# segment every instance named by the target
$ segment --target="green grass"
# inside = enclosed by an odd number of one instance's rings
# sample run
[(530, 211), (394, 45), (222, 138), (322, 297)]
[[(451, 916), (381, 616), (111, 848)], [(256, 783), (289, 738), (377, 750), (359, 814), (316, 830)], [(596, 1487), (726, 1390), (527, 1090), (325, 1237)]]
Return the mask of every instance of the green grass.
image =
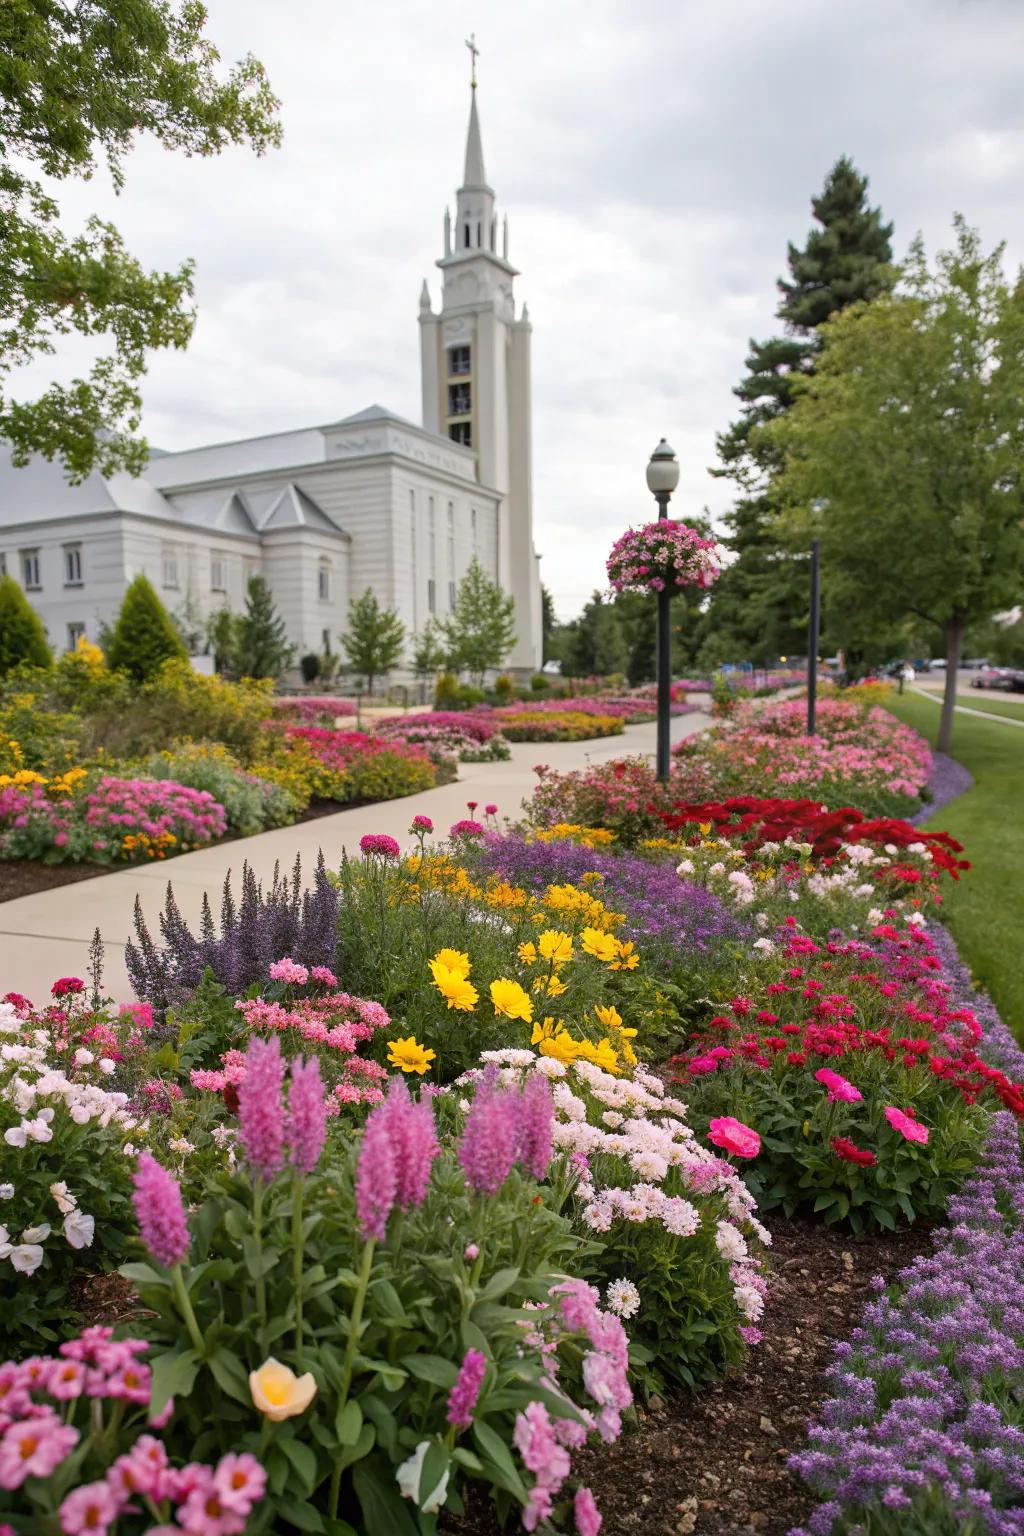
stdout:
[[(976, 781), (973, 788), (943, 809), (927, 824), (930, 830), (947, 830), (961, 842), (973, 866), (948, 893), (940, 915), (952, 931), (965, 961), (996, 1004), (1006, 1025), (1024, 1041), (1024, 846), (1024, 731), (959, 713), (954, 718), (952, 755), (969, 769)], [(899, 718), (925, 735), (934, 747), (940, 710), (926, 700), (906, 694), (889, 705)]]
[(967, 696), (957, 695), (958, 704), (991, 714), (1013, 718), (1024, 721), (1024, 697), (994, 695), (978, 690)]

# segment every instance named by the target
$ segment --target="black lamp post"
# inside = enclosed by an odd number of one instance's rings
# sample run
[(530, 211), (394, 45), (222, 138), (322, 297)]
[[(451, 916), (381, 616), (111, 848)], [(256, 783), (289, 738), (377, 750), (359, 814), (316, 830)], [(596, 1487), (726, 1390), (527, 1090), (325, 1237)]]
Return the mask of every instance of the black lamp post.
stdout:
[[(670, 708), (671, 652), (670, 607), (672, 592), (667, 586), (658, 596), (657, 625), (657, 733), (656, 770), (659, 781), (667, 782), (670, 770)], [(658, 502), (659, 520), (668, 518), (668, 504), (679, 479), (679, 464), (675, 453), (663, 437), (650, 457), (646, 472), (647, 486)]]
[(820, 539), (813, 539), (811, 551), (811, 576), (807, 674), (807, 735), (815, 735), (816, 721), (818, 654), (820, 623)]

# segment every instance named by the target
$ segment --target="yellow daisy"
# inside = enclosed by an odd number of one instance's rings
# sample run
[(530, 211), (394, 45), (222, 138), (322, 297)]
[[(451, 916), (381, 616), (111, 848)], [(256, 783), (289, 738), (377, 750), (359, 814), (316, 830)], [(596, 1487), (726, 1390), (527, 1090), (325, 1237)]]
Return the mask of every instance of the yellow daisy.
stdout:
[(533, 1015), (531, 999), (519, 983), (505, 978), (499, 978), (490, 983), (490, 995), (496, 1014), (530, 1023)]
[(576, 1060), (581, 1053), (580, 1043), (572, 1039), (566, 1031), (560, 1030), (552, 1037), (546, 1038), (540, 1042), (539, 1049), (540, 1054), (562, 1062), (567, 1065)]
[(451, 972), (465, 978), (470, 974), (471, 964), (468, 953), (448, 948), (442, 948), (430, 963), (432, 968), (434, 964), (439, 964), (445, 967)]
[(615, 970), (633, 970), (639, 966), (639, 957), (632, 942), (613, 941), (616, 947), (616, 956), (611, 962), (610, 969)]
[(534, 982), (533, 991), (549, 996), (560, 996), (567, 991), (567, 986), (555, 973), (545, 977), (540, 977)]
[(518, 946), (518, 956), (521, 962), (527, 965), (532, 965), (536, 963), (538, 956), (537, 947), (531, 942), (524, 942)]
[(615, 960), (619, 950), (618, 941), (611, 935), (592, 927), (585, 927), (582, 931), (580, 938), (584, 952), (602, 961), (607, 963)]
[[(605, 1006), (595, 1005), (594, 1012), (598, 1022), (608, 1029), (622, 1030), (623, 1021), (616, 1008), (612, 1005)], [(635, 1035), (636, 1031), (634, 1030), (629, 1032)]]
[(479, 999), (479, 994), (476, 988), (462, 975), (449, 969), (435, 960), (430, 963), (434, 984), (445, 999), (449, 1009), (468, 1012), (473, 1010)]
[(564, 964), (573, 958), (573, 940), (570, 934), (560, 930), (550, 929), (540, 934), (537, 947), (541, 956), (556, 965)]
[(430, 1070), (430, 1063), (436, 1059), (436, 1052), (419, 1045), (414, 1036), (388, 1041), (388, 1064), (408, 1074), (414, 1072), (422, 1075)]

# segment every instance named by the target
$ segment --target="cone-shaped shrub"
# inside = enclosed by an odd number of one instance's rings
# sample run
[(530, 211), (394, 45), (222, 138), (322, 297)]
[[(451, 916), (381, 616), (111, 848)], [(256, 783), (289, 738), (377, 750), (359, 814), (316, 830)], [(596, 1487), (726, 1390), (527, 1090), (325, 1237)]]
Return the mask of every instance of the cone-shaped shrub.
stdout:
[(140, 682), (150, 679), (169, 658), (188, 659), (185, 645), (169, 614), (146, 576), (140, 573), (127, 588), (107, 649), (107, 660), (111, 669), (124, 671)]
[(52, 656), (43, 624), (13, 576), (5, 575), (0, 580), (0, 676), (4, 676), (24, 661), (43, 668), (52, 665)]

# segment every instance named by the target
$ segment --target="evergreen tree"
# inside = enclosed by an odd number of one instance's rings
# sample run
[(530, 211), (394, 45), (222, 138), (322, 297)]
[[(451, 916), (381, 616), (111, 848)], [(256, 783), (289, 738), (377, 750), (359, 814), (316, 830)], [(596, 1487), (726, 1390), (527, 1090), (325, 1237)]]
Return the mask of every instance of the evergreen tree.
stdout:
[(551, 646), (552, 638), (557, 625), (557, 621), (552, 594), (543, 584), (541, 588), (542, 612), (542, 661), (547, 662), (552, 656)]
[(734, 480), (741, 494), (725, 520), (728, 531), (723, 541), (736, 558), (726, 566), (712, 593), (702, 655), (704, 661), (747, 660), (762, 663), (805, 650), (809, 601), (807, 563), (782, 550), (772, 522), (771, 487), (781, 468), (780, 450), (770, 434), (757, 431), (779, 418), (792, 406), (797, 381), (811, 373), (821, 344), (816, 328), (836, 312), (889, 290), (894, 279), (890, 239), (893, 229), (867, 201), (868, 182), (844, 155), (837, 162), (811, 207), (820, 227), (810, 230), (804, 248), (788, 245), (789, 281), (780, 278), (778, 318), (784, 322), (787, 334), (760, 342), (751, 340), (746, 375), (733, 392), (742, 403), (740, 416), (718, 439), (719, 466), (711, 473)]
[[(617, 602), (609, 601), (600, 591), (595, 591), (575, 623), (566, 649), (565, 670), (572, 676), (603, 676), (626, 671), (629, 654)], [(647, 606), (647, 627), (654, 632), (654, 605), (651, 601)]]
[(515, 643), (514, 598), (506, 595), (500, 585), (488, 578), (475, 556), (459, 585), (452, 615), (442, 626), (453, 664), (468, 670), (474, 682), (480, 687), (488, 669), (500, 667)]
[(247, 587), (245, 611), (234, 621), (234, 642), (230, 668), (240, 676), (276, 679), (289, 667), (294, 655), (294, 647), (288, 642), (285, 623), (278, 613), (269, 587), (264, 577), (256, 575), (250, 577)]
[(29, 603), (21, 587), (11, 575), (5, 574), (0, 580), (0, 677), (5, 676), (22, 662), (39, 667), (49, 667), (53, 662), (44, 627), (38, 615)]
[(372, 694), (375, 679), (386, 674), (400, 660), (405, 642), (405, 628), (396, 611), (382, 608), (372, 590), (368, 588), (350, 605), (347, 631), (340, 639), (347, 656), (350, 670), (366, 677), (368, 692)]
[(128, 586), (107, 645), (107, 661), (111, 669), (125, 672), (138, 682), (147, 681), (169, 659), (187, 659), (187, 652), (177, 627), (146, 576), (140, 572)]

